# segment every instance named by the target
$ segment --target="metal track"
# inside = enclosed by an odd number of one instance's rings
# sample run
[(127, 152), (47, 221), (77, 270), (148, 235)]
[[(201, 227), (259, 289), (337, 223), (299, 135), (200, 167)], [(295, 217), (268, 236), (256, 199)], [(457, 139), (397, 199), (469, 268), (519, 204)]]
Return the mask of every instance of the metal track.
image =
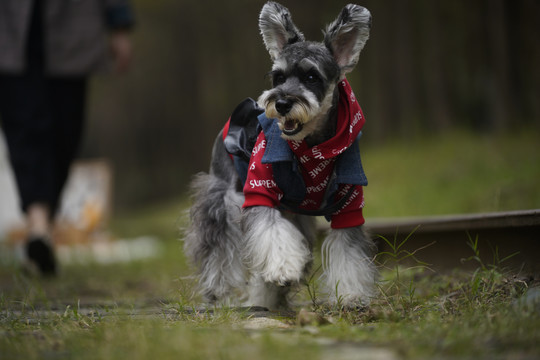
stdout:
[[(497, 265), (503, 267), (508, 267), (529, 273), (540, 274), (540, 209), (530, 210), (462, 215), (454, 215), (413, 218), (367, 219), (366, 226), (378, 241), (379, 251), (393, 251), (386, 241), (397, 244), (405, 242), (399, 250), (414, 252), (417, 258), (430, 264), (430, 267), (436, 270), (447, 270), (457, 268), (477, 268), (479, 264), (474, 261), (463, 261), (474, 255), (474, 250), (467, 244), (478, 239), (478, 249), (484, 265)], [(505, 258), (511, 255), (511, 257), (501, 262)]]

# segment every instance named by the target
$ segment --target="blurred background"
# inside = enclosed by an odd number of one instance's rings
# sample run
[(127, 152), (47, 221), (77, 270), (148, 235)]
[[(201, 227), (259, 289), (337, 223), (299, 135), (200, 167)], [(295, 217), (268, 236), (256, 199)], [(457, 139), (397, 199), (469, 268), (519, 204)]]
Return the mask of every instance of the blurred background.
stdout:
[[(510, 159), (505, 159), (507, 165), (527, 160), (528, 179), (518, 179), (523, 169), (503, 170), (515, 183), (526, 182), (525, 188), (517, 189), (529, 203), (515, 203), (511, 207), (538, 207), (538, 153), (540, 149), (540, 67), (539, 26), (540, 2), (536, 0), (463, 0), (445, 1), (419, 0), (362, 0), (373, 16), (371, 37), (361, 55), (358, 66), (348, 77), (367, 117), (362, 144), (370, 184), (388, 183), (387, 190), (407, 173), (423, 170), (428, 173), (416, 173), (409, 188), (420, 188), (430, 175), (428, 170), (439, 163), (450, 167), (437, 176), (447, 179), (434, 185), (434, 194), (442, 192), (455, 174), (473, 170), (452, 167), (479, 150), (459, 144), (465, 137), (469, 143), (484, 143), (485, 157), (504, 156), (505, 149), (521, 148), (521, 152)], [(209, 1), (171, 0), (134, 0), (137, 24), (134, 34), (135, 58), (130, 73), (122, 76), (97, 76), (92, 79), (85, 138), (81, 154), (82, 159), (106, 158), (112, 166), (114, 174), (113, 203), (116, 210), (131, 209), (185, 196), (191, 175), (207, 169), (213, 140), (236, 105), (246, 97), (256, 98), (270, 83), (265, 76), (272, 64), (258, 32), (258, 15), (264, 1), (248, 0)], [(346, 2), (323, 0), (282, 1), (292, 12), (294, 21), (309, 40), (321, 40), (323, 27), (334, 19)], [(399, 206), (377, 196), (389, 216), (407, 213), (406, 203), (402, 213), (394, 211)], [(395, 159), (384, 169), (378, 169), (379, 154), (395, 154)], [(440, 150), (448, 159), (433, 158), (429, 155), (438, 143), (447, 144)], [(398, 167), (406, 157), (415, 162), (416, 169)], [(511, 143), (497, 144), (500, 138), (516, 139)], [(494, 185), (493, 193), (504, 191), (503, 185)], [(463, 207), (456, 211), (474, 211), (479, 209)], [(480, 179), (481, 187), (494, 179)], [(426, 212), (437, 212), (436, 207), (430, 208)], [(491, 206), (487, 210), (505, 208)]]
[[(265, 76), (272, 64), (258, 31), (258, 15), (265, 0), (134, 0), (137, 24), (133, 34), (135, 59), (128, 74), (92, 76), (86, 130), (80, 158), (86, 167), (76, 167), (67, 189), (73, 189), (60, 215), (73, 221), (62, 221), (53, 239), (63, 271), (57, 281), (34, 281), (18, 275), (19, 264), (13, 263), (13, 251), (23, 260), (24, 233), (11, 224), (20, 220), (5, 150), (0, 136), (0, 306), (2, 313), (0, 346), (21, 356), (21, 350), (35, 357), (95, 356), (94, 348), (106, 358), (125, 358), (128, 350), (138, 355), (152, 352), (153, 358), (169, 358), (186, 348), (188, 358), (209, 342), (203, 336), (221, 339), (215, 347), (222, 358), (231, 353), (219, 346), (229, 342), (230, 335), (202, 328), (216, 325), (222, 332), (231, 330), (227, 324), (239, 318), (228, 310), (213, 320), (196, 312), (193, 279), (181, 249), (179, 228), (185, 225), (188, 183), (195, 173), (207, 170), (213, 140), (237, 104), (247, 97), (257, 98), (270, 84)], [(540, 0), (357, 0), (373, 13), (371, 36), (354, 71), (347, 76), (367, 118), (360, 146), (369, 185), (365, 190), (367, 226), (382, 218), (540, 209)], [(513, 297), (529, 284), (537, 286), (539, 277), (504, 277), (497, 266), (477, 268), (472, 277), (423, 277), (424, 263), (413, 257), (416, 266), (393, 272), (381, 282), (397, 290), (381, 290), (383, 306), (364, 328), (364, 336), (357, 325), (343, 342), (344, 326), (315, 335), (340, 339), (331, 348), (334, 359), (336, 344), (342, 343), (350, 350), (356, 341), (373, 348), (389, 344), (401, 357), (420, 352), (403, 339), (420, 339), (421, 348), (452, 355), (481, 354), (485, 358), (501, 350), (518, 359), (527, 357), (539, 335), (533, 336), (536, 316), (522, 325), (518, 316), (508, 330), (505, 321), (515, 314), (527, 314)], [(463, 270), (463, 258), (474, 259), (471, 235), (462, 231), (424, 242), (417, 233), (394, 253), (417, 252), (439, 242), (420, 254), (419, 260)], [(297, 27), (311, 40), (322, 40), (322, 30), (350, 0), (277, 0), (289, 8)], [(538, 233), (526, 238), (532, 246), (525, 248), (519, 232), (507, 241), (511, 251), (500, 251), (502, 258), (521, 250), (538, 270)], [(290, 353), (287, 348), (273, 347), (265, 334), (261, 354)], [(258, 342), (235, 346), (235, 336), (230, 347), (251, 355), (258, 349)], [(451, 339), (458, 326), (480, 329)], [(303, 338), (283, 342), (302, 350)], [(413, 335), (437, 328), (429, 339)], [(498, 255), (490, 243), (481, 255)], [(187, 313), (189, 308), (195, 311), (195, 323)], [(469, 334), (474, 346), (462, 341)], [(163, 326), (154, 320), (158, 317), (167, 323)], [(515, 329), (515, 338), (504, 337)], [(400, 227), (401, 235), (413, 235)], [(479, 239), (491, 241), (491, 234)], [(439, 326), (455, 322), (456, 327)]]
[[(270, 70), (271, 63), (258, 32), (258, 14), (265, 1), (243, 0), (213, 1), (136, 0), (137, 26), (133, 36), (136, 52), (134, 66), (126, 77), (95, 77), (92, 86), (86, 137), (82, 157), (108, 157), (113, 164), (115, 179), (114, 204), (118, 210), (183, 195), (191, 175), (199, 171), (206, 170), (214, 137), (237, 104), (246, 97), (256, 97), (270, 84), (265, 75)], [(485, 135), (515, 132), (523, 127), (536, 132), (540, 127), (540, 69), (539, 25), (540, 3), (535, 0), (481, 0), (473, 1), (389, 0), (383, 1), (365, 0), (361, 3), (371, 11), (373, 18), (371, 37), (361, 55), (358, 66), (348, 77), (367, 117), (363, 140), (366, 148), (382, 146), (396, 138), (420, 141), (458, 129)], [(320, 41), (322, 37), (321, 29), (335, 18), (346, 2), (313, 0), (283, 1), (291, 11), (295, 22), (308, 39)]]
[[(363, 0), (359, 3), (370, 10), (373, 18), (371, 36), (354, 71), (347, 76), (367, 118), (360, 147), (369, 185), (364, 191), (366, 203), (364, 211), (368, 226), (379, 220), (391, 223), (404, 217), (540, 209), (540, 0), (460, 0), (444, 1), (422, 0)], [(65, 272), (74, 286), (65, 286), (69, 300), (74, 298), (69, 289), (82, 285), (82, 299), (88, 294), (132, 294), (133, 278), (140, 284), (133, 289), (150, 294), (170, 294), (172, 279), (189, 272), (181, 254), (178, 229), (185, 225), (188, 183), (195, 173), (207, 170), (213, 141), (237, 104), (247, 97), (257, 98), (270, 84), (266, 76), (272, 64), (259, 34), (257, 19), (264, 0), (193, 1), (189, 0), (134, 0), (137, 24), (133, 34), (135, 58), (128, 74), (92, 76), (87, 121), (79, 166), (74, 168), (63, 204), (55, 241), (58, 251), (62, 265), (96, 261), (100, 263), (126, 262), (153, 256), (153, 263), (87, 269), (74, 267)], [(24, 237), (4, 145), (0, 140), (0, 241), (21, 254)], [(311, 40), (322, 40), (322, 30), (349, 1), (321, 0), (283, 0), (298, 27)], [(467, 234), (461, 233), (448, 243), (468, 252)], [(0, 247), (0, 264), (12, 264), (11, 252)], [(11, 270), (0, 271), (0, 288), (12, 280)], [(509, 244), (520, 240), (517, 234)], [(462, 266), (457, 255), (455, 265)]]

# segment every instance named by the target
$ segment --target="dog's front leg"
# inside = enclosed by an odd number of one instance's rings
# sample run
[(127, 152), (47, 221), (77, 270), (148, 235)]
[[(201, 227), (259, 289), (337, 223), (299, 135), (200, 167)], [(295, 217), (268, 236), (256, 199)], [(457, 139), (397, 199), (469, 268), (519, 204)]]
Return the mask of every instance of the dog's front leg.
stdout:
[(242, 216), (242, 229), (245, 237), (244, 260), (252, 273), (261, 277), (264, 282), (280, 286), (286, 286), (300, 281), (303, 276), (305, 268), (311, 262), (311, 253), (308, 242), (302, 233), (288, 220), (283, 217), (279, 210), (264, 206), (255, 206), (244, 209)]
[(327, 291), (330, 297), (329, 301), (345, 306), (368, 305), (373, 295), (373, 290), (375, 281), (376, 271), (373, 261), (373, 255), (375, 247), (374, 243), (365, 232), (361, 226), (356, 227), (339, 229), (331, 229), (322, 246), (323, 276), (326, 282)]

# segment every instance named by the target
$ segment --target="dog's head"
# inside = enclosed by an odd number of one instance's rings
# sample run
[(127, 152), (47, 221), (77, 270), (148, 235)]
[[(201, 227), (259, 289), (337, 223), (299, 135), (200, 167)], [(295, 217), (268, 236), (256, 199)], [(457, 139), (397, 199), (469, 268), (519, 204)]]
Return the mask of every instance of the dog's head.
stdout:
[(336, 20), (329, 24), (324, 32), (324, 42), (313, 42), (305, 41), (304, 36), (296, 27), (287, 8), (275, 2), (269, 2), (264, 5), (259, 18), (259, 27), (265, 44), (274, 63), (270, 73), (273, 88), (262, 93), (258, 100), (259, 105), (264, 108), (267, 117), (277, 119), (283, 138), (290, 140), (301, 140), (321, 129), (329, 113), (336, 101), (336, 84), (355, 67), (360, 53), (369, 37), (371, 18), (370, 12), (361, 6), (350, 4), (343, 8)]

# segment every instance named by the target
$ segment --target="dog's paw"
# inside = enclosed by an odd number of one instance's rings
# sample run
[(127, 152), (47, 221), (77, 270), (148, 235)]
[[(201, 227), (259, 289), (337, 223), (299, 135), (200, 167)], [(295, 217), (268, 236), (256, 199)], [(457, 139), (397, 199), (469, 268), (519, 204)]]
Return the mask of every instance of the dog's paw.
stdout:
[(282, 263), (272, 264), (273, 260), (268, 262), (266, 268), (263, 269), (261, 274), (265, 282), (274, 284), (281, 287), (287, 287), (300, 282), (304, 274), (305, 262), (299, 262), (283, 261)]
[(372, 298), (372, 294), (335, 294), (330, 296), (328, 300), (329, 304), (335, 307), (338, 307), (344, 310), (359, 310), (368, 308), (371, 302)]

